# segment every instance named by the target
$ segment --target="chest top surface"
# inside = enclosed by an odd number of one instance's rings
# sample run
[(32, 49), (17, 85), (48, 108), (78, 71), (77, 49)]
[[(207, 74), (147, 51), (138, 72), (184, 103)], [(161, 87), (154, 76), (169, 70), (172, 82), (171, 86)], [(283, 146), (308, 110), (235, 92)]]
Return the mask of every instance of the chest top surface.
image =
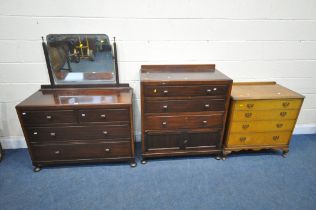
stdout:
[(251, 82), (247, 83), (234, 83), (232, 87), (231, 96), (234, 100), (248, 100), (265, 99), (269, 99), (300, 98), (304, 98), (304, 96), (291, 90), (280, 85), (275, 82)]
[(99, 89), (91, 88), (74, 88), (52, 89), (43, 89), (39, 90), (20, 103), (17, 107), (45, 107), (49, 106), (60, 107), (71, 107), (91, 105), (128, 105), (132, 104), (132, 89), (128, 87), (123, 87), (121, 88), (97, 88)]
[(206, 65), (141, 65), (141, 82), (164, 82), (168, 83), (177, 82), (201, 82), (216, 81), (220, 81), (231, 82), (232, 80), (228, 77), (219, 71), (215, 69), (215, 64), (208, 64)]

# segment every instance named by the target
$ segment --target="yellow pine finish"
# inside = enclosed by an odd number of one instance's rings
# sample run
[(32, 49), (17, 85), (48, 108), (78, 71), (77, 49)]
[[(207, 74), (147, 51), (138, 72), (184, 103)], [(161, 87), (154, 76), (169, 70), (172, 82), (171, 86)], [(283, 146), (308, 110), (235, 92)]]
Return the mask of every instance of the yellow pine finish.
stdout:
[(302, 99), (281, 99), (279, 100), (248, 100), (236, 101), (235, 104), (234, 109), (239, 110), (262, 110), (285, 109), (300, 109), (302, 103)]
[(286, 131), (284, 132), (272, 132), (252, 133), (233, 133), (228, 136), (227, 143), (228, 141), (227, 146), (254, 146), (271, 145), (282, 144), (280, 145), (288, 144), (289, 140), (291, 136), (291, 131)]
[(237, 110), (232, 113), (232, 121), (239, 121), (266, 120), (293, 120), (297, 118), (299, 111), (300, 110), (257, 110), (247, 111), (241, 110)]
[(243, 132), (256, 132), (275, 131), (292, 131), (294, 127), (295, 123), (295, 120), (285, 120), (281, 121), (246, 121), (236, 122), (232, 122), (230, 130), (230, 132), (236, 133)]

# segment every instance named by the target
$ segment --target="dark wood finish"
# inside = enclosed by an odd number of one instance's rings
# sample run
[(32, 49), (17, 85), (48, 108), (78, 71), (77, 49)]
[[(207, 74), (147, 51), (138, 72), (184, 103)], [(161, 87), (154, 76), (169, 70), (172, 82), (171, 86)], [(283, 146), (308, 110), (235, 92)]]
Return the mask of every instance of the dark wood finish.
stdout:
[(3, 151), (1, 143), (0, 144), (0, 162), (1, 162), (4, 156), (4, 151)]
[(142, 152), (143, 158), (173, 156), (211, 154), (220, 154), (222, 146), (226, 118), (232, 82), (232, 80), (214, 68), (215, 64), (210, 65), (144, 65), (141, 69), (141, 102), (142, 124)]
[(75, 88), (41, 89), (17, 105), (16, 108), (32, 160), (34, 166), (39, 167), (50, 165), (70, 163), (101, 162), (118, 161), (130, 161), (135, 164), (134, 149), (134, 137), (132, 107), (132, 89), (128, 87), (121, 87), (119, 88)]

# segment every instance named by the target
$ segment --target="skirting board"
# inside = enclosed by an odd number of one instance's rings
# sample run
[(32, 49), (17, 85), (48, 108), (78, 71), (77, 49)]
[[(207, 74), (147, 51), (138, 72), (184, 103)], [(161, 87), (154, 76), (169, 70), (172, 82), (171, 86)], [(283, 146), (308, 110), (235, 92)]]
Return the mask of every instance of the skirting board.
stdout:
[[(0, 141), (3, 148), (4, 149), (12, 149), (27, 148), (27, 146), (25, 140), (23, 136), (13, 136), (9, 137), (0, 137)], [(316, 134), (316, 124), (299, 124), (297, 125), (296, 125), (293, 133), (294, 135), (305, 134)], [(136, 142), (140, 142), (141, 140), (141, 136), (140, 132), (136, 132)]]

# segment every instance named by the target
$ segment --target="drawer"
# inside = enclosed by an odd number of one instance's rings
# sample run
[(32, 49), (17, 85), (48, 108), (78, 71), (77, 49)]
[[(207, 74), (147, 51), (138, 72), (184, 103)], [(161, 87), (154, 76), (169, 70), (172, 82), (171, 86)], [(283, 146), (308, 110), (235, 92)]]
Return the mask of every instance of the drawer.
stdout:
[(102, 143), (88, 144), (84, 143), (76, 144), (64, 144), (42, 145), (32, 145), (31, 149), (33, 157), (33, 161), (43, 161), (66, 160), (70, 160), (104, 158), (127, 157), (131, 157), (131, 147), (130, 142), (114, 142), (112, 143)]
[(246, 134), (240, 133), (233, 133), (228, 136), (227, 143), (226, 145), (229, 147), (232, 146), (251, 146), (272, 145), (281, 145), (288, 144), (291, 137), (291, 133), (292, 132), (289, 131), (285, 132), (275, 132), (255, 133), (244, 133)]
[(163, 116), (145, 116), (144, 126), (145, 130), (166, 130), (173, 129), (192, 128), (190, 129), (199, 128), (200, 128), (222, 127), (223, 121), (223, 113), (215, 113), (217, 114), (203, 115), (185, 115)]
[(295, 124), (295, 120), (286, 120), (282, 121), (255, 121), (247, 122), (249, 121), (239, 122), (232, 122), (230, 132), (258, 132), (277, 131), (292, 131), (292, 128), (293, 130)]
[(130, 138), (130, 125), (97, 125), (95, 126), (75, 126), (53, 127), (32, 127), (27, 129), (28, 137), (31, 142), (37, 142), (56, 141), (79, 140), (86, 140), (107, 139), (126, 138)]
[(90, 109), (92, 110), (86, 109), (88, 110), (80, 110), (78, 111), (79, 117), (78, 116), (79, 120), (80, 123), (91, 122), (99, 122), (97, 123), (103, 122), (107, 122), (124, 121), (128, 122), (129, 120), (129, 110), (127, 109)]
[(177, 100), (155, 101), (145, 101), (145, 106), (144, 104), (145, 109), (145, 113), (158, 113), (165, 112), (163, 113), (176, 112), (192, 112), (213, 111), (224, 111), (225, 109), (225, 100), (223, 99), (211, 99), (197, 100), (194, 99), (190, 100)]
[(144, 95), (148, 97), (167, 97), (188, 96), (209, 96), (226, 95), (227, 91), (227, 86), (223, 85), (197, 85), (175, 86), (155, 86), (149, 85), (151, 86), (144, 86)]
[(21, 118), (25, 124), (34, 124), (32, 125), (41, 124), (39, 125), (45, 124), (49, 124), (68, 123), (76, 123), (77, 121), (75, 116), (75, 112), (73, 110), (69, 110), (51, 111), (48, 110), (44, 111), (21, 111), (21, 115), (20, 113)]
[(145, 137), (145, 147), (146, 151), (162, 151), (175, 150), (173, 151), (180, 150), (203, 149), (208, 149), (217, 148), (220, 142), (220, 131), (205, 131), (203, 132), (199, 131), (195, 132), (193, 131), (189, 131), (191, 132), (170, 133), (146, 132)]
[(251, 110), (247, 111), (241, 110), (237, 110), (233, 112), (232, 117), (233, 115), (232, 120), (235, 121), (255, 120), (285, 120), (296, 119), (298, 115), (299, 111), (300, 110)]
[(287, 99), (289, 100), (283, 99), (279, 99), (281, 100), (254, 100), (238, 101), (234, 102), (236, 103), (234, 107), (235, 110), (262, 110), (281, 109), (299, 109), (302, 103), (302, 100), (300, 99)]

